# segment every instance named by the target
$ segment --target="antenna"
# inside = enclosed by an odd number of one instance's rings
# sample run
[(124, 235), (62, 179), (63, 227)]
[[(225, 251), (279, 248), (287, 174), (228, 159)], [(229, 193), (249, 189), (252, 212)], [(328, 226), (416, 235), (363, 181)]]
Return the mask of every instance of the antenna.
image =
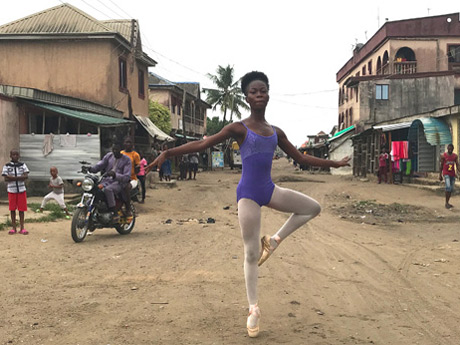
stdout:
[(430, 15), (430, 8), (427, 8), (428, 16)]
[(365, 40), (367, 43), (368, 38), (367, 37), (367, 30), (364, 32), (365, 36)]
[(379, 6), (377, 9), (377, 16), (378, 28), (380, 28), (380, 19), (379, 10)]

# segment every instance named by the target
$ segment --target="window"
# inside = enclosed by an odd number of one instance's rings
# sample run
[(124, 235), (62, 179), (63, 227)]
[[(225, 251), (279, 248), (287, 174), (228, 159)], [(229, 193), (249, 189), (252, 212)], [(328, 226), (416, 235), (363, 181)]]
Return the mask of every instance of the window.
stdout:
[(120, 58), (119, 61), (119, 87), (121, 91), (127, 91), (127, 64), (125, 59), (124, 58)]
[(140, 98), (144, 99), (145, 95), (144, 78), (144, 72), (139, 70), (138, 73), (138, 94), (139, 98)]
[(372, 73), (372, 61), (371, 59), (368, 63), (368, 74), (371, 75)]
[(460, 63), (460, 45), (449, 45), (448, 48), (448, 62), (453, 63)]
[(460, 105), (460, 89), (455, 89), (454, 92), (454, 105)]
[(388, 97), (389, 85), (384, 84), (382, 85), (376, 85), (376, 99), (379, 100), (388, 100)]
[(365, 76), (366, 74), (366, 66), (363, 66), (362, 69), (362, 76)]

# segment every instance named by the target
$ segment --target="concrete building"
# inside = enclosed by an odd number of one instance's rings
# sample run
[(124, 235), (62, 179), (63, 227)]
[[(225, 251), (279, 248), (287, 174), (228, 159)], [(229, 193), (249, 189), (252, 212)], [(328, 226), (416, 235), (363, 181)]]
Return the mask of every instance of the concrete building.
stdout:
[(170, 110), (172, 131), (171, 136), (175, 136), (179, 138), (183, 138), (184, 130), (186, 135), (192, 139), (202, 138), (206, 131), (207, 110), (212, 107), (201, 98), (201, 92), (199, 83), (176, 82), (172, 82), (154, 73), (149, 73), (149, 96), (152, 101), (155, 101), (165, 106)]
[[(79, 135), (89, 134), (99, 139), (95, 156), (101, 156), (110, 144), (110, 140), (117, 131), (122, 135), (128, 133), (128, 127), (133, 136), (137, 116), (148, 117), (148, 69), (157, 63), (142, 51), (139, 23), (135, 20), (100, 21), (68, 4), (63, 4), (0, 26), (0, 132), (0, 157), (3, 162), (9, 161), (9, 149), (21, 147), (21, 136), (60, 134)], [(55, 163), (63, 156), (43, 155), (40, 144), (33, 156), (48, 167), (53, 159)]]
[(353, 55), (337, 73), (336, 78), (339, 85), (339, 114), (338, 119), (339, 131), (354, 124), (358, 132), (370, 128), (374, 123), (424, 112), (443, 107), (450, 106), (460, 101), (460, 28), (459, 13), (445, 15), (387, 22), (364, 44), (359, 44), (355, 47)]
[[(378, 168), (377, 158), (382, 146), (391, 149), (392, 140), (407, 141), (414, 152), (412, 167), (424, 172), (437, 170), (437, 159), (447, 141), (452, 141), (457, 148), (459, 144), (458, 125), (458, 114), (450, 113), (460, 101), (460, 17), (458, 13), (387, 22), (364, 44), (357, 44), (351, 57), (337, 73), (336, 78), (339, 88), (339, 107), (338, 122), (339, 130), (355, 125), (353, 161), (353, 172), (358, 175), (375, 172)], [(427, 130), (438, 130), (437, 140), (428, 139)], [(433, 116), (438, 109), (444, 109), (445, 116)], [(434, 117), (432, 121), (415, 121), (425, 117)], [(409, 131), (412, 127), (412, 134), (409, 140)], [(407, 122), (410, 117), (412, 122)]]

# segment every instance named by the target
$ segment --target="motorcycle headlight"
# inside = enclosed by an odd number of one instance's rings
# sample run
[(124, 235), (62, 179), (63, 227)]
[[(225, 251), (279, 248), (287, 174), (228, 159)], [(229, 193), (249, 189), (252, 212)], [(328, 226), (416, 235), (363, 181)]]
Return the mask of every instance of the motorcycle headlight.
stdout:
[(88, 192), (92, 190), (94, 186), (94, 182), (90, 179), (85, 179), (82, 183), (82, 185), (81, 186), (84, 191)]

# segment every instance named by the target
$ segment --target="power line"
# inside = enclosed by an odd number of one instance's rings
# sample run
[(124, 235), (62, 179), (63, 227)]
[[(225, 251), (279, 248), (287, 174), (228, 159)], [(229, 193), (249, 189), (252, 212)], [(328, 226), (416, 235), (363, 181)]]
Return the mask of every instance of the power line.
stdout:
[(338, 107), (327, 107), (312, 105), (303, 104), (286, 101), (274, 98), (272, 98), (270, 99), (279, 102), (293, 105), (302, 107), (311, 108), (323, 109), (332, 110), (338, 111)]
[(323, 93), (333, 92), (337, 92), (340, 90), (337, 88), (334, 89), (324, 90), (307, 92), (299, 93), (278, 94), (274, 94), (276, 95), (281, 96), (299, 96), (316, 94)]

